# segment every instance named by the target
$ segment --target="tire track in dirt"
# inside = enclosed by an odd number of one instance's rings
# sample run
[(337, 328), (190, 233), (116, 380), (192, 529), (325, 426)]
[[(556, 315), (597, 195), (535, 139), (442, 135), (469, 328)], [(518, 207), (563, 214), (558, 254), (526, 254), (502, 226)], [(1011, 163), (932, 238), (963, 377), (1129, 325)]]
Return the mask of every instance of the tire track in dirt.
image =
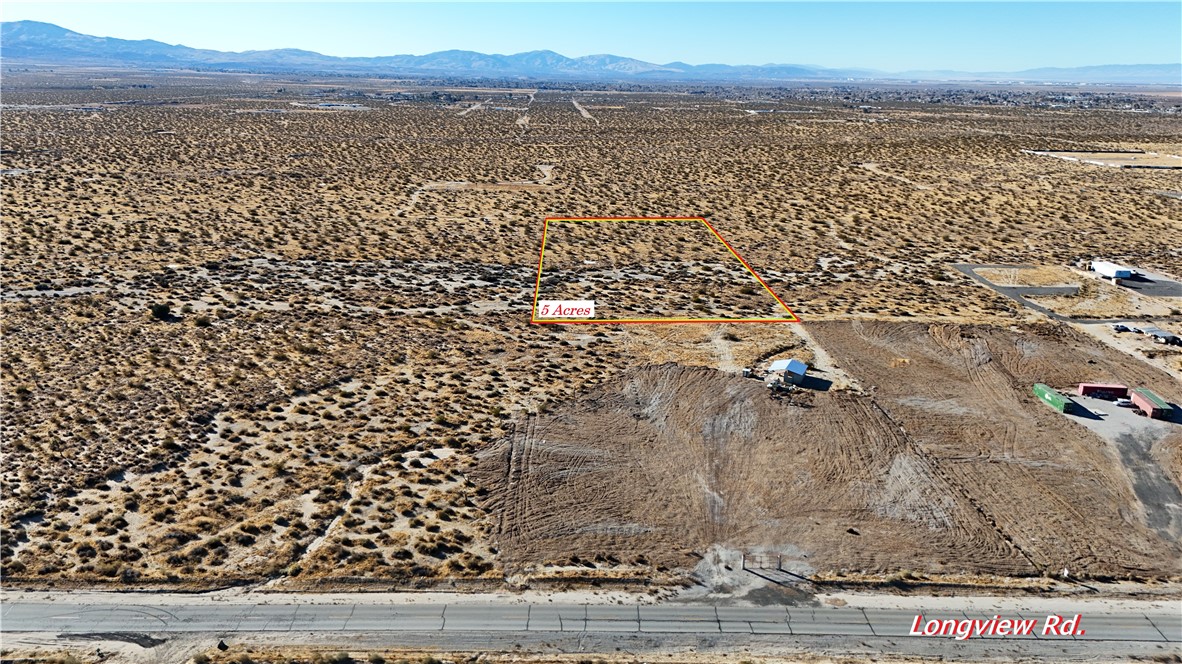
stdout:
[[(988, 443), (989, 449), (979, 448), (978, 454), (956, 458), (956, 463), (971, 463), (975, 471), (997, 461), (993, 451), (1000, 448), (1001, 459), (1015, 459), (1018, 433), (1013, 414), (1021, 412), (1022, 403), (1015, 399), (1014, 377), (996, 362), (988, 340), (980, 338), (965, 338), (959, 325), (930, 325), (927, 334), (966, 375), (972, 388), (987, 405), (987, 413), (1008, 413), (1006, 418), (992, 418), (987, 426), (988, 439), (966, 436), (965, 425), (957, 426), (956, 436), (963, 440), (977, 439)], [(998, 535), (1040, 573), (1046, 570), (1049, 562), (1046, 556), (1018, 540), (1029, 542), (1029, 532), (1017, 536), (1002, 525), (1004, 520), (987, 505), (1004, 506), (1012, 503), (1012, 494), (995, 492), (995, 484), (987, 484), (944, 470), (938, 459), (925, 455), (934, 470), (973, 507)], [(1041, 490), (1037, 481), (1025, 469), (1014, 467), (1009, 472), (1023, 476), (1026, 481), (1017, 482), (1037, 488), (1042, 505), (1052, 505), (1078, 518), (1082, 518), (1070, 504), (1050, 492)], [(886, 417), (892, 417), (883, 407), (876, 403)], [(1011, 524), (1021, 519), (1003, 519)], [(1083, 546), (1088, 547), (1087, 541), (1080, 541)], [(966, 467), (953, 465), (954, 470)], [(901, 423), (896, 421), (897, 425), (905, 432)], [(970, 484), (977, 493), (967, 489)], [(916, 449), (922, 451), (922, 446), (917, 444)]]
[[(950, 508), (944, 520), (958, 533), (957, 538), (1007, 557), (1013, 552), (1028, 558), (997, 525), (991, 517), (963, 487), (945, 472), (939, 460), (931, 455), (909, 434), (904, 426), (896, 420), (874, 398), (849, 398), (847, 407), (854, 421), (874, 424), (881, 432), (882, 438), (891, 441), (891, 451), (896, 459), (904, 458), (916, 465), (929, 488), (905, 506), (912, 512), (921, 511), (943, 503)], [(973, 509), (969, 510), (957, 510), (947, 500), (948, 495), (958, 495)]]
[(641, 368), (583, 398), (522, 422), (510, 436), (480, 455), (475, 476), (491, 491), (490, 509), (499, 515), (495, 539), (506, 570), (521, 573), (547, 564), (570, 565), (569, 556), (624, 559), (640, 554), (654, 564), (692, 567), (698, 560), (690, 555), (718, 545), (733, 549), (787, 552), (811, 568), (960, 570), (979, 569), (1006, 574), (1029, 574), (1032, 570), (961, 495), (926, 454), (868, 398), (843, 391), (818, 395), (810, 409), (774, 400), (760, 384), (707, 368), (665, 365)]
[(1034, 570), (1041, 572), (1045, 567), (1038, 564), (1031, 555), (1008, 534), (998, 521), (972, 493), (967, 490), (963, 483), (944, 470), (940, 460), (927, 454), (920, 445), (913, 440), (901, 423), (897, 421), (879, 404), (871, 400), (874, 408), (898, 429), (911, 452), (917, 456), (934, 477), (939, 477), (944, 485), (961, 496), (974, 509), (977, 514), (1010, 549), (1022, 556)]
[(652, 565), (691, 569), (709, 547), (780, 552), (803, 570), (906, 570), (1027, 576), (1070, 568), (1074, 574), (1169, 573), (1176, 549), (1138, 521), (1138, 505), (1118, 460), (1074, 423), (1026, 398), (1027, 370), (1044, 365), (1066, 380), (1081, 368), (1124, 367), (1123, 357), (1089, 346), (1077, 349), (1057, 331), (1030, 326), (1017, 329), (862, 322), (809, 324), (816, 337), (851, 374), (874, 388), (870, 397), (839, 390), (813, 394), (806, 407), (773, 399), (760, 384), (707, 368), (664, 365), (637, 368), (538, 417), (534, 432), (519, 431), (510, 446), (534, 445), (524, 461), (522, 446), (501, 483), (511, 483), (499, 545), (508, 569), (539, 570), (547, 563), (570, 567), (570, 555), (626, 559), (640, 554)]
[(837, 323), (813, 325), (821, 341), (862, 380), (874, 384), (874, 402), (908, 431), (957, 491), (974, 504), (993, 527), (1010, 540), (1038, 570), (1054, 572), (1067, 565), (1075, 574), (1170, 574), (1181, 568), (1177, 543), (1148, 527), (1127, 465), (1112, 449), (1071, 419), (1048, 410), (1027, 394), (1033, 381), (1064, 387), (1084, 380), (1129, 382), (1130, 377), (1143, 376), (1146, 384), (1163, 385), (1162, 374), (1141, 363), (1131, 362), (1061, 325), (1027, 325), (1009, 329), (980, 326), (939, 326), (879, 322), (844, 326)]
[[(940, 346), (959, 358), (971, 384), (986, 401), (990, 412), (1004, 412), (1011, 411), (1020, 404), (1013, 396), (1013, 376), (995, 363), (987, 341), (980, 339), (964, 339), (959, 326), (941, 325), (931, 325), (928, 333)], [(1010, 418), (994, 420), (991, 424), (994, 443), (991, 447), (1000, 448), (1001, 458), (1011, 458), (1015, 455), (1017, 439), (1017, 427)], [(990, 449), (984, 456), (993, 458), (994, 453)]]
[(710, 334), (710, 342), (718, 358), (718, 365), (719, 369), (726, 372), (735, 373), (741, 372), (743, 368), (735, 362), (731, 342), (724, 338), (724, 330), (720, 325)]
[[(824, 428), (844, 429), (865, 439), (883, 441), (886, 453), (893, 459), (880, 490), (870, 492), (865, 497), (868, 503), (875, 504), (888, 515), (920, 523), (930, 528), (943, 527), (951, 532), (946, 535), (948, 541), (975, 551), (984, 559), (990, 560), (993, 571), (1005, 574), (1021, 574), (1030, 572), (1028, 564), (1007, 563), (1022, 552), (1010, 542), (958, 483), (951, 479), (943, 469), (939, 461), (930, 455), (873, 398), (850, 395), (838, 395), (842, 402), (842, 412), (849, 414), (843, 421), (825, 421)], [(835, 467), (844, 468), (859, 465), (852, 459), (847, 457), (836, 460)], [(840, 482), (839, 475), (830, 475), (825, 481)], [(860, 425), (856, 430), (849, 430), (854, 422)], [(857, 453), (864, 447), (858, 445), (852, 452)]]

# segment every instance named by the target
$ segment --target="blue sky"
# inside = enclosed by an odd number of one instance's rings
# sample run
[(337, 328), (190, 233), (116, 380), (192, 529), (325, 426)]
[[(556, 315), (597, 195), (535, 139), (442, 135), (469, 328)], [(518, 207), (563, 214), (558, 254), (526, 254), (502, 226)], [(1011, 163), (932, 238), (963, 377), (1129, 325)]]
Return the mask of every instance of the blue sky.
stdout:
[(420, 54), (453, 48), (495, 53), (548, 49), (570, 56), (609, 53), (656, 62), (751, 64), (790, 63), (900, 71), (912, 69), (952, 69), (972, 71), (1007, 71), (1046, 66), (1165, 63), (1182, 61), (1182, 2), (912, 2), (775, 2), (753, 3), (679, 2), (632, 3), (520, 2), (435, 3), (213, 2), (42, 2), (5, 2), (0, 7), (2, 20), (41, 19), (83, 33), (132, 39), (153, 39), (195, 47), (234, 51), (292, 47), (341, 56)]

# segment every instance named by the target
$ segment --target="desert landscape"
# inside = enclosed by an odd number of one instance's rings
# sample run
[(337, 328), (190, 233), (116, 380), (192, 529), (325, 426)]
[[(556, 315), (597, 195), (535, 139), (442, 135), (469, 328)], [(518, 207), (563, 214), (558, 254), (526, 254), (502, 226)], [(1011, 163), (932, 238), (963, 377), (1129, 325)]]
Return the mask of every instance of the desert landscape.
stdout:
[[(866, 389), (814, 394), (806, 404), (778, 401), (759, 383), (707, 368), (668, 364), (630, 372), (611, 388), (529, 420), (508, 438), (480, 454), (493, 491), (504, 565), (571, 566), (566, 554), (578, 550), (595, 559), (656, 565), (660, 569), (691, 568), (709, 547), (722, 544), (741, 551), (771, 551), (796, 565), (798, 574), (911, 571), (927, 574), (1027, 576), (1066, 566), (1093, 577), (1118, 576), (1133, 570), (1170, 577), (1178, 572), (1182, 520), (1154, 533), (1126, 520), (1122, 513), (1170, 509), (1134, 495), (1139, 482), (1099, 439), (1028, 397), (1024, 386), (1041, 378), (1063, 385), (1107, 377), (1138, 383), (1168, 384), (1163, 375), (1060, 329), (1028, 326), (1015, 331), (965, 326), (854, 322), (813, 323), (813, 335)], [(1182, 473), (1170, 451), (1180, 442), (1176, 433), (1158, 441), (1154, 451), (1174, 478)], [(1180, 398), (1175, 384), (1167, 398)]]
[[(1182, 278), (1182, 207), (1175, 170), (1100, 167), (1023, 150), (1182, 152), (1177, 98), (1119, 92), (1081, 93), (1069, 108), (1045, 109), (1045, 92), (829, 85), (732, 89), (709, 86), (512, 88), (380, 79), (185, 72), (170, 74), (83, 69), (6, 73), (0, 149), (4, 246), (0, 291), (3, 343), (2, 572), (6, 583), (36, 588), (92, 585), (192, 589), (245, 585), (277, 590), (437, 587), (488, 588), (611, 582), (674, 587), (694, 583), (713, 558), (775, 556), (779, 568), (815, 582), (956, 581), (986, 586), (1062, 574), (1085, 580), (1167, 580), (1182, 576), (1182, 524), (1174, 510), (1182, 476), (1182, 421), (1110, 438), (1038, 402), (1034, 382), (1070, 393), (1080, 381), (1146, 385), (1176, 407), (1182, 400), (1182, 353), (1138, 335), (1113, 335), (1108, 320), (1142, 321), (1182, 334), (1182, 299), (1100, 281), (1081, 265), (1105, 257), (1175, 281)], [(552, 235), (538, 284), (543, 221), (554, 217), (704, 217), (803, 322), (797, 324), (531, 325), (533, 296), (599, 300), (612, 316), (776, 317), (784, 310), (701, 225), (567, 226)], [(805, 361), (815, 383), (781, 392), (759, 381), (774, 360)], [(1009, 296), (1007, 288), (1052, 288), (1022, 296), (1054, 317)]]
[[(796, 316), (711, 226), (702, 219), (646, 219), (546, 219), (534, 298), (539, 301), (595, 301), (596, 307), (595, 321), (606, 322), (628, 321), (649, 323), (678, 322), (799, 322)], [(548, 318), (535, 306), (534, 323)]]

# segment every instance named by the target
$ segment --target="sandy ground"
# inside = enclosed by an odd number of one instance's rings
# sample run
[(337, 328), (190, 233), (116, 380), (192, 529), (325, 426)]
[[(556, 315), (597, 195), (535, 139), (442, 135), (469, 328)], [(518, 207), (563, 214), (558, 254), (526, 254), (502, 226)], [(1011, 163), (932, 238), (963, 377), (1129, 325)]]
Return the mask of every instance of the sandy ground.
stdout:
[(1182, 169), (1182, 156), (1174, 154), (1159, 154), (1154, 152), (1132, 153), (1092, 152), (1067, 152), (1039, 151), (1035, 154), (1071, 161), (1077, 161), (1085, 163), (1105, 166), (1122, 167), (1150, 166)]
[(636, 370), (625, 379), (519, 423), (510, 437), (480, 454), (479, 482), (492, 488), (493, 537), (508, 570), (542, 575), (584, 567), (587, 573), (627, 574), (638, 566), (699, 567), (714, 548), (781, 555), (785, 568), (804, 573), (884, 572), (903, 569), (929, 574), (1035, 575), (1069, 566), (1076, 574), (1176, 574), (1182, 564), (1179, 546), (1150, 529), (1132, 484), (1138, 478), (1103, 441), (1036, 402), (1028, 391), (1035, 381), (1058, 385), (1105, 379), (1152, 385), (1176, 400), (1179, 394), (1165, 375), (1054, 325), (1015, 330), (854, 322), (811, 324), (810, 333), (868, 393), (799, 391), (778, 402), (757, 382), (709, 370), (667, 365)]
[(542, 256), (537, 300), (592, 300), (596, 302), (595, 320), (681, 320), (792, 319), (790, 313), (702, 221), (691, 220), (625, 220), (615, 221), (550, 220), (546, 226), (545, 250)]
[(1182, 349), (1155, 344), (1144, 336), (1128, 332), (1116, 333), (1109, 324), (1098, 324), (1090, 325), (1076, 324), (1072, 327), (1140, 361), (1145, 362), (1175, 377), (1177, 381), (1182, 382)]
[(1111, 318), (1157, 316), (1169, 315), (1179, 305), (1171, 299), (1147, 297), (1094, 277), (1082, 276), (1076, 283), (1081, 287), (1076, 295), (1060, 296), (1027, 296), (1031, 301), (1043, 306), (1058, 314), (1078, 318)]
[(572, 104), (578, 111), (582, 117), (593, 120), (597, 124), (599, 124), (599, 120), (592, 115), (587, 108), (582, 105), (577, 99), (572, 99)]
[(1041, 266), (1030, 268), (980, 268), (973, 270), (979, 275), (999, 286), (1059, 286), (1078, 285), (1085, 277), (1082, 273), (1063, 266)]
[[(937, 495), (991, 449), (994, 422), (972, 410), (1024, 413), (1027, 385), (1009, 385), (1019, 404), (964, 403), (926, 389), (944, 376), (892, 339), (867, 369), (855, 370), (862, 347), (804, 343), (783, 325), (741, 328), (542, 330), (528, 323), (543, 218), (550, 216), (705, 215), (805, 320), (917, 320), (1010, 326), (1030, 313), (948, 268), (952, 262), (1065, 265), (1085, 256), (1112, 256), (1158, 271), (1176, 267), (1177, 201), (1151, 192), (1177, 189), (1174, 173), (1093, 167), (1020, 154), (1028, 146), (1133, 144), (1165, 154), (1177, 145), (1173, 115), (1076, 109), (1044, 112), (1032, 105), (1040, 92), (1006, 91), (1024, 107), (982, 107), (964, 90), (917, 91), (926, 102), (900, 101), (915, 91), (849, 91), (899, 100), (878, 122), (813, 88), (689, 93), (428, 88), (373, 80), (103, 72), (7, 72), (0, 170), (4, 170), (3, 258), (4, 440), (1, 557), (6, 581), (20, 575), (37, 583), (153, 583), (197, 589), (232, 582), (399, 584), (430, 578), (496, 583), (504, 577), (472, 464), (477, 454), (510, 437), (523, 414), (601, 417), (588, 395), (605, 395), (650, 364), (729, 370), (705, 382), (728, 390), (734, 370), (792, 356), (841, 369), (862, 390), (796, 395), (754, 407), (769, 432), (792, 426), (785, 456), (761, 440), (754, 477), (785, 503), (784, 477), (845, 487), (843, 495), (806, 504), (816, 515), (733, 512), (730, 550), (759, 546), (823, 559), (814, 539), (851, 571), (893, 569), (907, 556), (873, 548), (898, 533), (951, 538), (941, 516), (978, 511), (967, 497), (948, 509), (894, 511), (888, 503), (928, 499), (930, 467), (913, 461), (930, 441), (890, 420), (908, 408), (941, 418), (933, 446), (975, 458), (937, 463)], [(718, 493), (712, 461), (752, 466), (736, 444), (714, 452), (676, 438), (703, 439), (703, 417), (670, 413), (665, 458), (685, 454), (684, 503), (702, 513), (710, 504), (758, 506), (760, 485)], [(699, 264), (686, 245), (653, 278), (596, 281), (614, 299), (639, 303), (655, 281), (683, 273), (691, 306), (703, 305), (729, 276)], [(678, 525), (689, 552), (656, 552), (685, 561), (679, 568), (620, 562), (622, 572), (658, 577), (696, 568), (713, 539)], [(980, 464), (981, 483), (1029, 467), (1030, 482), (1071, 471), (1073, 461), (1012, 457)], [(1131, 493), (1104, 472), (1081, 492), (1117, 512)], [(568, 551), (546, 574), (609, 573), (614, 563)], [(292, 107), (330, 99), (374, 98), (365, 113)], [(896, 405), (877, 398), (919, 366)], [(1040, 435), (1041, 420), (1014, 415), (1024, 435)], [(593, 452), (622, 443), (574, 440)], [(604, 542), (620, 533), (565, 533)], [(171, 314), (154, 318), (148, 307), (165, 304)], [(528, 99), (529, 125), (516, 124)], [(572, 96), (598, 121), (587, 122)]]
[(862, 168), (873, 173), (893, 179), (910, 185), (920, 191), (927, 191), (933, 189), (932, 185), (921, 184), (906, 177), (890, 173), (882, 169), (879, 164), (872, 162), (866, 162), (858, 165)]

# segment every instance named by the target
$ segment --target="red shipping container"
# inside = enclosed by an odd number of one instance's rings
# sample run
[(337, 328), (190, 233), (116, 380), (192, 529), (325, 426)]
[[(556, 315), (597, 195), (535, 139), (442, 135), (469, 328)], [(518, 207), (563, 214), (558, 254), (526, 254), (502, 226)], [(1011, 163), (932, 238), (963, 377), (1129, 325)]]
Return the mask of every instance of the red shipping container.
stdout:
[(1127, 398), (1129, 394), (1129, 388), (1124, 385), (1112, 384), (1082, 383), (1078, 387), (1077, 394), (1081, 396), (1087, 396), (1112, 399), (1121, 398)]

